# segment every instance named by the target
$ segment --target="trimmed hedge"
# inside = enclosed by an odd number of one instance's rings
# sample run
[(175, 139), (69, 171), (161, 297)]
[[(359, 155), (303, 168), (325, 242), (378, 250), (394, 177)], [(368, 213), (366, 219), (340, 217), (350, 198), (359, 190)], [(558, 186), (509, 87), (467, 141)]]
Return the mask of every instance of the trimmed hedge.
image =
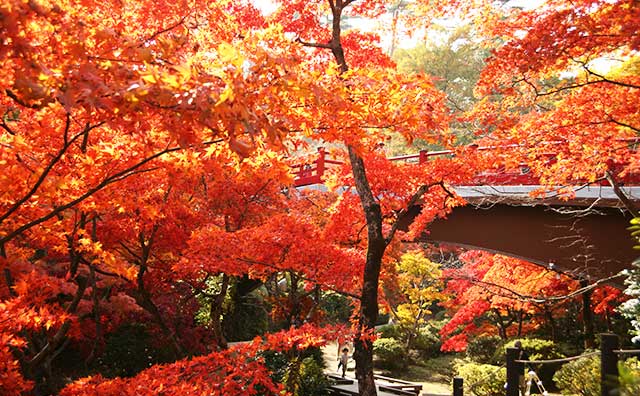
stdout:
[[(565, 364), (557, 371), (553, 378), (557, 386), (560, 390), (562, 394), (566, 394), (584, 396), (600, 396), (601, 391), (600, 382), (600, 357), (597, 355), (575, 360)], [(618, 363), (620, 384), (619, 393), (620, 396), (635, 396), (640, 395), (640, 364), (637, 358), (632, 358)]]
[(501, 350), (502, 339), (498, 336), (480, 336), (469, 341), (466, 351), (467, 357), (474, 362), (484, 364), (493, 364), (497, 363), (495, 360), (496, 351)]
[(379, 338), (373, 343), (373, 348), (376, 366), (383, 369), (393, 370), (401, 368), (406, 366), (407, 351), (401, 342), (393, 338)]
[(456, 369), (457, 375), (463, 378), (465, 387), (465, 394), (469, 393), (478, 396), (504, 396), (506, 379), (506, 368), (497, 366), (472, 362), (462, 362), (455, 365)]

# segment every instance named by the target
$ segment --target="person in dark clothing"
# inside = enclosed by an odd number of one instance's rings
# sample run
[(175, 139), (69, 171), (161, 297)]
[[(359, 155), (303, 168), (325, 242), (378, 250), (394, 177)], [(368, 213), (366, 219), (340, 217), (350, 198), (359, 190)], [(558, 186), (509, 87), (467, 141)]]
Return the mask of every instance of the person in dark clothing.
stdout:
[[(518, 363), (519, 379), (519, 387), (521, 395), (525, 395), (526, 391), (528, 372), (531, 369), (528, 363)], [(520, 340), (517, 340), (514, 344), (514, 348), (519, 348), (519, 354), (517, 360), (529, 360), (529, 356), (527, 352), (522, 348), (522, 344)]]

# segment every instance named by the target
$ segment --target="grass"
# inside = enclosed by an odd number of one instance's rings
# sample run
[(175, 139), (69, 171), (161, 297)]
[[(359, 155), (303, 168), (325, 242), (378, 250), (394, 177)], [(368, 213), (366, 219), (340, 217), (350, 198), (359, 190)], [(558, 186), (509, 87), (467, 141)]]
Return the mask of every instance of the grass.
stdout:
[(419, 362), (406, 368), (392, 373), (394, 376), (408, 381), (446, 383), (450, 383), (454, 375), (453, 368), (453, 364), (454, 360), (460, 357), (456, 355), (445, 355)]
[[(461, 358), (461, 355), (452, 354), (448, 354), (420, 362), (414, 365), (411, 365), (404, 369), (394, 371), (389, 373), (392, 377), (422, 384), (423, 388), (422, 393), (436, 395), (450, 395), (452, 392), (452, 379), (455, 374), (453, 366), (454, 361)], [(549, 392), (548, 396), (562, 396), (558, 393), (555, 393)]]

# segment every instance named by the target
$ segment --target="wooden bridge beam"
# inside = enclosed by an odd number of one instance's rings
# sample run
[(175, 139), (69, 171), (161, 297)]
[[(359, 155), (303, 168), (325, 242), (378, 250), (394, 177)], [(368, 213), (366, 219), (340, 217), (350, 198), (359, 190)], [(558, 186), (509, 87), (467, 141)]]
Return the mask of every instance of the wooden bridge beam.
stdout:
[[(447, 244), (490, 251), (519, 258), (567, 273), (579, 278), (589, 277), (600, 278), (611, 276), (626, 268), (638, 257), (638, 252), (632, 249), (634, 241), (627, 230), (630, 218), (619, 209), (609, 208), (598, 208), (587, 214), (560, 213), (558, 208), (546, 206), (513, 206), (497, 204), (487, 207), (475, 207), (470, 205), (457, 208), (445, 219), (437, 219), (430, 224), (427, 232), (421, 236), (420, 241)], [(400, 228), (407, 229), (414, 218), (410, 217)], [(419, 213), (419, 208), (413, 208), (414, 217)], [(618, 279), (621, 286), (623, 279)]]

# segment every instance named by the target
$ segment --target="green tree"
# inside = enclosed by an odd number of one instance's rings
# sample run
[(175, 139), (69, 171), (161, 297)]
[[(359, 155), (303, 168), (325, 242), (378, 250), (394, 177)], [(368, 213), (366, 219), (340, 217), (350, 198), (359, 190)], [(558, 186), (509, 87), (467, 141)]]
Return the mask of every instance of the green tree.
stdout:
[[(452, 28), (441, 25), (433, 25), (423, 42), (410, 49), (399, 49), (395, 51), (394, 58), (401, 72), (411, 74), (424, 74), (432, 76), (437, 87), (446, 94), (448, 107), (452, 113), (461, 113), (468, 110), (475, 103), (474, 90), (484, 64), (484, 60), (489, 54), (488, 50), (480, 45), (478, 38), (470, 25), (465, 25)], [(461, 143), (467, 143), (473, 138), (470, 132), (473, 128), (468, 122), (454, 121), (451, 126)], [(394, 154), (399, 154), (408, 149), (404, 142), (396, 144), (393, 140), (390, 149)], [(418, 139), (413, 146), (422, 149), (431, 149), (435, 148)]]
[(433, 262), (424, 256), (423, 252), (419, 251), (404, 253), (396, 264), (397, 275), (394, 280), (395, 284), (385, 288), (385, 292), (391, 300), (395, 300), (395, 304), (391, 304), (390, 309), (402, 332), (406, 348), (411, 350), (413, 342), (417, 336), (420, 326), (425, 324), (426, 318), (431, 312), (430, 307), (436, 302), (442, 298), (442, 292), (443, 285), (441, 279), (442, 272), (438, 263)]

